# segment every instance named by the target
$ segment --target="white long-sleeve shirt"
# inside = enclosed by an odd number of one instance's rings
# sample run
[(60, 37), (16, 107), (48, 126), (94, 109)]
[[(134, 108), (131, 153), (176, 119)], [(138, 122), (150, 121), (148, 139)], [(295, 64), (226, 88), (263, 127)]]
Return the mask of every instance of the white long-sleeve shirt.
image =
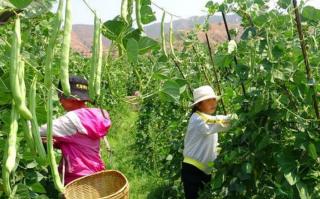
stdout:
[(207, 164), (211, 161), (215, 160), (217, 156), (218, 137), (218, 133), (227, 130), (230, 126), (231, 115), (221, 115), (213, 116), (197, 111), (191, 116), (184, 143), (185, 147), (183, 153), (184, 157), (190, 158), (195, 160), (199, 162), (205, 166), (204, 172), (208, 174), (210, 173), (211, 169), (207, 167)]

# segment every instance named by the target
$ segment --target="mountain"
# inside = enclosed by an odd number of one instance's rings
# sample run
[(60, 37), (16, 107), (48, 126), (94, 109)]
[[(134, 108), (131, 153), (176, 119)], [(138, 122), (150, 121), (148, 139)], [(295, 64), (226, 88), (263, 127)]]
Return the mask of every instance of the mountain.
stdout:
[[(173, 31), (179, 31), (183, 30), (183, 31), (195, 29), (196, 23), (200, 24), (204, 23), (204, 22), (206, 18), (205, 16), (197, 17), (199, 16), (195, 16), (188, 19), (184, 19), (174, 20), (173, 23)], [(155, 24), (149, 25), (144, 27), (147, 35), (152, 38), (159, 38), (160, 36), (161, 26), (160, 22)], [(226, 18), (228, 24), (240, 24), (241, 20), (241, 19), (238, 15), (234, 14), (232, 15), (227, 15)], [(221, 16), (217, 16), (215, 15), (211, 17), (210, 17), (208, 21), (209, 24), (216, 23), (223, 23), (223, 20)], [(169, 33), (169, 29), (170, 23), (165, 23), (165, 33)]]
[[(91, 56), (91, 51), (93, 36), (93, 25), (86, 25), (78, 24), (73, 26), (71, 42), (71, 46), (73, 50), (82, 54), (89, 57)], [(175, 34), (175, 42), (182, 45), (181, 36), (187, 35), (187, 32), (195, 28), (197, 23), (201, 25), (207, 18), (204, 16), (199, 17), (195, 16), (188, 19), (181, 19), (173, 21), (173, 30)], [(215, 16), (215, 15), (208, 19), (208, 23), (211, 25), (207, 32), (208, 36), (216, 42), (222, 42), (227, 40), (227, 36), (222, 18), (221, 16)], [(154, 39), (160, 39), (161, 23), (155, 23), (144, 27), (147, 35)], [(238, 15), (234, 14), (232, 15), (227, 15), (226, 19), (228, 23), (229, 29), (233, 29), (238, 28), (241, 33), (240, 25), (241, 19)], [(103, 42), (104, 50), (105, 52), (110, 45), (111, 41), (103, 37)], [(199, 33), (198, 36), (201, 41), (205, 41), (205, 33)], [(169, 30), (170, 23), (165, 23), (165, 33), (168, 34)]]

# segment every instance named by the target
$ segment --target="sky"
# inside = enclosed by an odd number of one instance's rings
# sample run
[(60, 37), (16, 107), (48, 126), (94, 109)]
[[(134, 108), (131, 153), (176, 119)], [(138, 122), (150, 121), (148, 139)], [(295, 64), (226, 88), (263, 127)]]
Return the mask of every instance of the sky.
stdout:
[[(210, 0), (152, 0), (152, 2), (163, 8), (167, 11), (173, 14), (181, 17), (186, 19), (193, 16), (201, 16), (206, 15), (206, 10), (205, 5)], [(98, 16), (102, 19), (103, 22), (112, 19), (116, 16), (120, 14), (121, 0), (85, 0), (92, 9), (97, 11)], [(86, 5), (83, 0), (72, 0), (73, 24), (93, 24), (94, 19), (94, 15)], [(158, 22), (160, 22), (162, 17), (163, 12), (158, 8), (152, 4), (152, 9), (155, 13)], [(308, 4), (320, 9), (320, 4), (319, 0), (309, 0)], [(56, 12), (57, 8), (57, 4), (53, 6), (52, 12)], [(275, 4), (277, 0), (270, 0), (271, 6)], [(165, 21), (169, 22), (171, 19), (168, 14)], [(224, 0), (212, 0), (215, 2), (221, 3)], [(174, 18), (174, 20), (178, 18)], [(300, 2), (300, 0), (297, 1)], [(135, 16), (132, 17), (135, 18)]]

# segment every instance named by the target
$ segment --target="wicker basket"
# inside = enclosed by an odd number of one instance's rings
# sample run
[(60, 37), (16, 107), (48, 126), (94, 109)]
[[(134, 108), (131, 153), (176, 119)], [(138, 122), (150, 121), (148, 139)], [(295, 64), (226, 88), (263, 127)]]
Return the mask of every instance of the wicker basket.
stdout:
[(107, 199), (129, 199), (129, 184), (126, 178), (123, 174), (118, 171), (114, 170), (106, 170), (83, 177), (80, 178), (73, 181), (66, 186), (63, 195), (65, 199), (96, 199), (100, 198)]

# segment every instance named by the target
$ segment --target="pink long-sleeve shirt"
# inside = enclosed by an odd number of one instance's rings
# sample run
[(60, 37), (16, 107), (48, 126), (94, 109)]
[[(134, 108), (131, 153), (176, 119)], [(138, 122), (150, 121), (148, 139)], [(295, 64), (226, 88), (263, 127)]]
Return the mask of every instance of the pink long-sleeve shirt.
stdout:
[[(63, 156), (59, 165), (59, 172), (62, 173), (63, 159), (65, 162), (65, 185), (78, 178), (100, 171), (105, 170), (105, 166), (101, 159), (100, 152), (100, 138), (106, 135), (111, 125), (111, 121), (109, 118), (108, 112), (104, 110), (106, 118), (104, 118), (100, 109), (94, 108), (83, 108), (71, 111), (53, 121), (53, 138), (55, 142), (54, 146), (61, 149)], [(45, 136), (47, 131), (47, 125), (40, 126), (40, 132), (41, 136)]]

